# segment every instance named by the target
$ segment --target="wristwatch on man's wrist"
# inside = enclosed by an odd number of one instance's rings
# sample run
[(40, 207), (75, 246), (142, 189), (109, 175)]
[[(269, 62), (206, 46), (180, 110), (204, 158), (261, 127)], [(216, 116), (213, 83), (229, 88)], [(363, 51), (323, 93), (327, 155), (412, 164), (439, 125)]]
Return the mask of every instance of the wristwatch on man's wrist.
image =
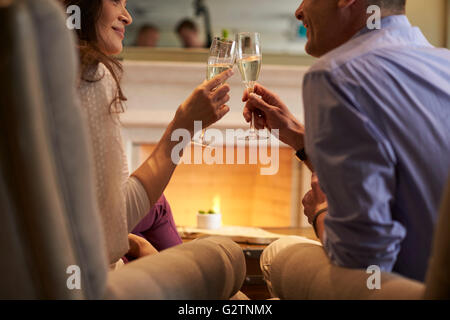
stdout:
[(296, 158), (300, 161), (306, 161), (308, 159), (304, 148), (303, 148), (299, 150), (295, 153)]
[(320, 215), (325, 213), (328, 212), (328, 208), (324, 208), (315, 213), (315, 214), (313, 218), (312, 225), (314, 230), (317, 237), (318, 238), (320, 238), (318, 232), (316, 222), (317, 224), (317, 220)]

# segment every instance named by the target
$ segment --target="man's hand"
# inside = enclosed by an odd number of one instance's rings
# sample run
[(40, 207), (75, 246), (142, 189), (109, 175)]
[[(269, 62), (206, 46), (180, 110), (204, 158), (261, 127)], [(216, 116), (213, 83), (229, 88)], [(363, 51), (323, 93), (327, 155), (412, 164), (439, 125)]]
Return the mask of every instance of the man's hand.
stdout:
[(258, 129), (268, 128), (270, 130), (275, 129), (279, 129), (279, 139), (290, 146), (297, 151), (304, 147), (304, 128), (292, 114), (287, 107), (278, 96), (257, 83), (254, 88), (254, 94), (249, 94), (247, 90), (244, 93), (242, 101), (246, 103), (243, 114), (247, 122), (251, 122), (251, 116), (252, 112), (255, 112), (255, 128)]
[(145, 239), (139, 236), (132, 234), (128, 234), (128, 238), (129, 244), (130, 249), (126, 255), (130, 260), (134, 260), (145, 256), (155, 254), (159, 252)]
[(328, 207), (326, 196), (321, 189), (319, 185), (319, 181), (316, 174), (312, 173), (311, 184), (312, 189), (305, 195), (302, 201), (304, 208), (304, 213), (307, 217), (310, 224), (312, 224), (314, 216), (318, 211)]

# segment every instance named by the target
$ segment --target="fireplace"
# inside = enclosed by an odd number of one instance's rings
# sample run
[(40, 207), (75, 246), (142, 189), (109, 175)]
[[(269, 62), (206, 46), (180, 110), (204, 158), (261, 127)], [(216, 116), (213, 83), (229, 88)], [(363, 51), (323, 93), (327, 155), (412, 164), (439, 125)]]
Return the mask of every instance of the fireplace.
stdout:
[[(295, 194), (300, 192), (301, 188), (298, 177), (302, 169), (294, 158), (292, 149), (285, 147), (279, 149), (279, 171), (273, 175), (260, 175), (261, 164), (233, 164), (180, 164), (175, 171), (170, 182), (165, 191), (165, 195), (171, 206), (177, 226), (196, 226), (196, 214), (199, 210), (206, 211), (219, 209), (222, 215), (223, 225), (234, 225), (268, 227), (286, 227), (300, 224), (299, 197)], [(155, 144), (145, 144), (140, 147), (139, 157), (141, 163), (151, 154)], [(239, 148), (247, 149), (246, 155), (248, 155), (248, 147), (234, 147), (234, 154), (240, 152)]]
[[(255, 162), (249, 161), (249, 145), (224, 142), (221, 146), (223, 155), (233, 150), (235, 155), (242, 151), (246, 156), (245, 164), (201, 164), (179, 164), (165, 192), (173, 211), (176, 223), (180, 226), (196, 226), (196, 215), (199, 210), (207, 211), (214, 208), (214, 199), (219, 202), (224, 225), (234, 225), (264, 227), (297, 227), (306, 225), (302, 212), (301, 199), (309, 188), (310, 175), (307, 169), (294, 158), (294, 150), (283, 144), (279, 144), (279, 168), (275, 175), (264, 175), (260, 172), (266, 166), (259, 161)], [(125, 61), (124, 65), (125, 75), (123, 87), (128, 98), (127, 111), (121, 116), (124, 140), (131, 172), (148, 157), (171, 120), (178, 106), (203, 79), (205, 65), (200, 63), (136, 62)], [(274, 66), (264, 66), (261, 76), (261, 83), (279, 94), (297, 117), (302, 121), (301, 88), (302, 77), (306, 68)], [(230, 129), (248, 129), (248, 124), (243, 120), (241, 99), (243, 88), (238, 78), (234, 77), (228, 81), (231, 87), (230, 113), (211, 128), (224, 132)]]

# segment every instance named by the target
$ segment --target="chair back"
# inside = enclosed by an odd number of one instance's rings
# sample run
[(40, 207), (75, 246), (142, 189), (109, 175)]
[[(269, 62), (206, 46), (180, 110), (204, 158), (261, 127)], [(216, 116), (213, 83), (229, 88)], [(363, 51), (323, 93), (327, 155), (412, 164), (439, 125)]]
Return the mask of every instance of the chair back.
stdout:
[(66, 27), (66, 16), (60, 4), (54, 0), (0, 0), (0, 33), (2, 41), (0, 52), (0, 131), (0, 254), (2, 258), (0, 265), (0, 299), (94, 299), (103, 297), (106, 286), (107, 264), (104, 240), (95, 195), (90, 148), (76, 90), (78, 70), (74, 36)]
[(432, 251), (427, 272), (426, 280), (425, 299), (450, 299), (450, 177), (447, 186), (442, 198), (442, 203), (438, 220), (435, 228)]

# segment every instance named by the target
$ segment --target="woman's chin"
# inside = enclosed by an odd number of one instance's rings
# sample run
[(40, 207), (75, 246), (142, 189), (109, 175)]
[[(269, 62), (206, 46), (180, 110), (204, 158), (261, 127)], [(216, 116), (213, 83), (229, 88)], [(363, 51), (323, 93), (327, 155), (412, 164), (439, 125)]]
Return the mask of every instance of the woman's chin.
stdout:
[(121, 45), (116, 47), (115, 47), (110, 54), (111, 55), (117, 55), (121, 53), (122, 53), (123, 49), (123, 45)]
[(123, 45), (121, 44), (116, 44), (118, 45), (113, 45), (109, 46), (103, 50), (102, 51), (107, 55), (117, 55), (121, 53), (122, 53), (123, 49)]

